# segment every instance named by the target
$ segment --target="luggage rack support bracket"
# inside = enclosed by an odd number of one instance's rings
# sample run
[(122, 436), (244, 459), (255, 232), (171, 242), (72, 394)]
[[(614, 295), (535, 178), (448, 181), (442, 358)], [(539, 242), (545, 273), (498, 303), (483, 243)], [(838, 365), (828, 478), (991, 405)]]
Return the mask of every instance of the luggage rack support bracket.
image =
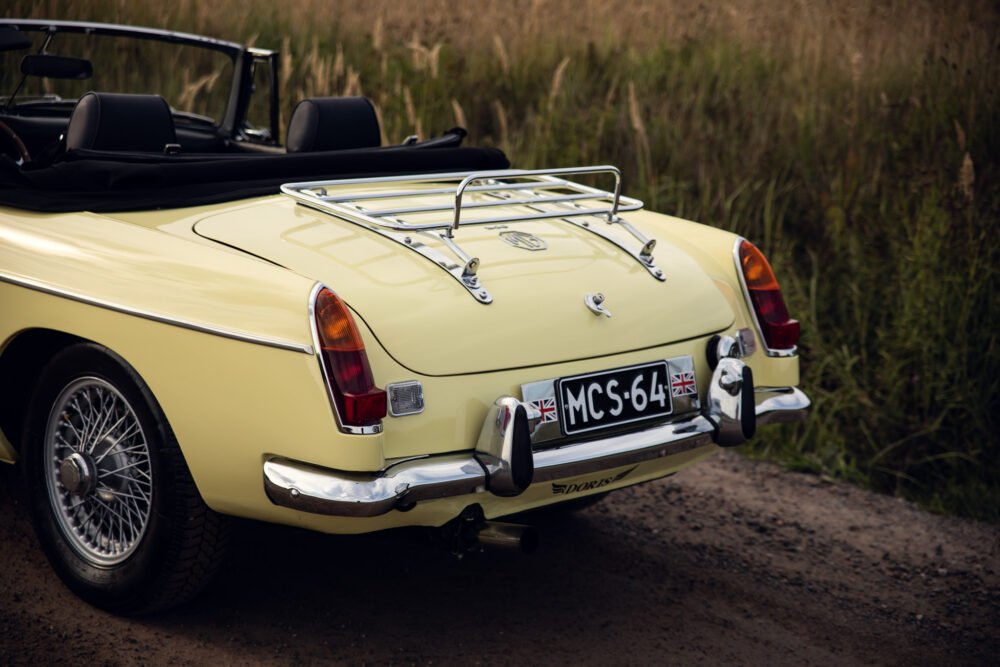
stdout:
[[(604, 165), (542, 170), (505, 170), (427, 174), (289, 183), (281, 186), (281, 190), (301, 204), (366, 228), (421, 254), (450, 274), (480, 303), (489, 304), (493, 298), (477, 276), (481, 261), (465, 252), (454, 238), (461, 226), (505, 223), (543, 219), (558, 219), (593, 233), (616, 246), (638, 262), (658, 281), (666, 280), (664, 273), (655, 263), (652, 254), (656, 243), (623, 218), (618, 213), (641, 210), (641, 201), (621, 195), (622, 175), (617, 167)], [(566, 180), (563, 175), (614, 175), (614, 191), (607, 191)], [(637, 250), (600, 228), (593, 218), (608, 225), (618, 225), (642, 245)], [(392, 200), (410, 200), (428, 197), (432, 203), (391, 207)], [(448, 254), (417, 239), (415, 235), (427, 235), (441, 242)], [(381, 187), (395, 183), (430, 186), (390, 190)], [(467, 192), (483, 195), (483, 201), (467, 202)], [(497, 214), (470, 218), (472, 214), (481, 210)], [(511, 213), (510, 208), (528, 207), (529, 213)], [(447, 218), (426, 220), (426, 217), (450, 213)], [(378, 207), (379, 202), (388, 202), (390, 207)], [(442, 196), (450, 196), (451, 201), (441, 201)]]

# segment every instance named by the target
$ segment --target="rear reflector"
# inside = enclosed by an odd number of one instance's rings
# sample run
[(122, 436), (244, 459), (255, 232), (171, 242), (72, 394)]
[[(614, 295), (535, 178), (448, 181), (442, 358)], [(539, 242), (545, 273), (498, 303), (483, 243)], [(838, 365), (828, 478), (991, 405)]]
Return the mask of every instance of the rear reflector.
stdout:
[(329, 385), (340, 418), (344, 426), (353, 427), (372, 426), (379, 423), (387, 414), (386, 392), (375, 385), (363, 341), (352, 316), (341, 300), (329, 289), (323, 288), (317, 295), (315, 305), (315, 318), (321, 354)]
[(422, 385), (419, 381), (404, 381), (406, 382), (393, 383), (386, 386), (389, 400), (389, 413), (395, 417), (417, 414), (424, 410), (424, 397)]
[(767, 347), (771, 349), (789, 349), (795, 347), (800, 335), (800, 325), (798, 321), (790, 318), (777, 280), (769, 263), (761, 251), (748, 241), (742, 240), (739, 247), (740, 265), (754, 311)]

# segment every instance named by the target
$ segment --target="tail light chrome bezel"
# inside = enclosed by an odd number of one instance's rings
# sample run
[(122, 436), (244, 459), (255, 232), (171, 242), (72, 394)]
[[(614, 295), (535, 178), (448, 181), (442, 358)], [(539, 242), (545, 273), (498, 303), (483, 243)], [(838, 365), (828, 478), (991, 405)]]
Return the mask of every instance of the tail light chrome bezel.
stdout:
[(797, 345), (786, 348), (773, 348), (769, 346), (746, 281), (740, 254), (740, 249), (743, 242), (748, 241), (743, 237), (738, 236), (734, 242), (732, 251), (736, 272), (741, 288), (744, 301), (752, 319), (756, 334), (760, 341), (760, 345), (767, 356), (783, 358), (797, 356)]
[(310, 295), (308, 313), (313, 344), (315, 358), (319, 366), (326, 390), (328, 399), (339, 430), (344, 433), (355, 435), (375, 435), (383, 432), (383, 426), (381, 422), (375, 424), (359, 426), (347, 424), (339, 408), (334, 391), (335, 378), (331, 377), (323, 356), (323, 349), (317, 316), (317, 299), (322, 291), (329, 288), (321, 283), (315, 284)]

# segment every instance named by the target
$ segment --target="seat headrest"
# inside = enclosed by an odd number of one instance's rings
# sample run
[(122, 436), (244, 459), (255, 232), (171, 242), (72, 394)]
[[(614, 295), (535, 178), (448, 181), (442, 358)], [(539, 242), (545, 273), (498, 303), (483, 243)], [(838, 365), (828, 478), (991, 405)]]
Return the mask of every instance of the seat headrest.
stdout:
[(176, 143), (176, 134), (171, 110), (166, 101), (158, 95), (145, 95), (89, 92), (79, 98), (70, 118), (66, 133), (66, 148), (114, 151), (163, 152), (166, 145)]
[(289, 123), (286, 140), (287, 153), (325, 151), (377, 147), (382, 143), (377, 117), (372, 103), (365, 97), (325, 97), (307, 99), (298, 103), (294, 109)]

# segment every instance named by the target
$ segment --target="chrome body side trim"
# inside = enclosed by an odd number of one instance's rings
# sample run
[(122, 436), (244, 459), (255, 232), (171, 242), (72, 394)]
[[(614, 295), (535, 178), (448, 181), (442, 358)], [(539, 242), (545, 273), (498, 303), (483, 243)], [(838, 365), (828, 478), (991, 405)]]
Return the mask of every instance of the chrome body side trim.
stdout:
[[(263, 467), (263, 481), (266, 493), (275, 504), (296, 510), (327, 515), (363, 517), (380, 515), (397, 508), (405, 509), (420, 501), (496, 491), (491, 488), (490, 473), (482, 463), (482, 452), (467, 452), (398, 461), (374, 474), (345, 473), (277, 457), (268, 458)], [(639, 463), (677, 454), (718, 442), (719, 432), (716, 424), (704, 415), (690, 417), (628, 433), (602, 437), (533, 452), (533, 483), (547, 482)], [(809, 398), (796, 387), (763, 389), (774, 394), (756, 406), (757, 424), (797, 421), (804, 418), (810, 406)], [(486, 421), (480, 439), (485, 449), (494, 449), (502, 459), (504, 430), (494, 432), (498, 411), (493, 409)], [(518, 405), (514, 398), (501, 397), (496, 405)], [(506, 489), (496, 489), (498, 495), (509, 495)]]
[(116, 312), (202, 333), (259, 345), (314, 355), (314, 348), (310, 345), (265, 337), (227, 329), (194, 323), (183, 319), (165, 316), (148, 311), (118, 304), (92, 297), (82, 295), (65, 289), (53, 287), (30, 279), (0, 273), (0, 281), (58, 297)]
[(733, 255), (736, 272), (741, 288), (744, 300), (750, 313), (757, 334), (760, 340), (760, 345), (768, 357), (779, 357), (784, 358), (796, 356), (797, 352), (797, 346), (785, 349), (773, 349), (768, 347), (766, 339), (763, 334), (763, 330), (750, 296), (739, 255), (739, 249), (741, 244), (745, 239), (742, 237), (737, 237), (733, 247)]
[(345, 424), (337, 406), (332, 387), (332, 379), (329, 375), (321, 353), (322, 349), (319, 337), (318, 326), (316, 319), (316, 301), (320, 292), (325, 286), (318, 282), (313, 287), (309, 299), (308, 314), (313, 341), (314, 356), (320, 367), (321, 373), (325, 383), (328, 399), (339, 430), (344, 433), (356, 435), (373, 435), (381, 433), (383, 429), (381, 422), (370, 426), (351, 426)]

